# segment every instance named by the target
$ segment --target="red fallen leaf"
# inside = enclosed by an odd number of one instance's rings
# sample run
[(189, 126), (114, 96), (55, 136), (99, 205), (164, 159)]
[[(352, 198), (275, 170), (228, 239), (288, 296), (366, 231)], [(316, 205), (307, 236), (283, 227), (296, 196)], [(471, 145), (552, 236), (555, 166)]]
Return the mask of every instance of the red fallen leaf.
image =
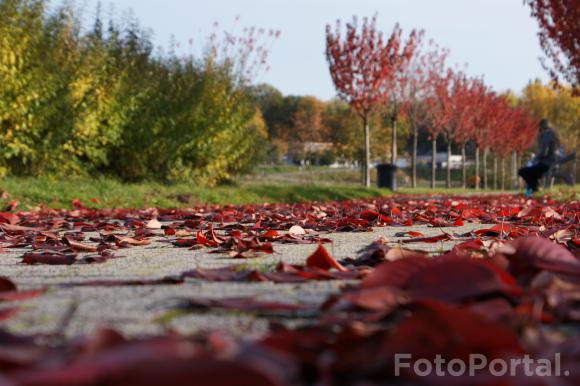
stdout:
[(416, 299), (432, 299), (452, 302), (486, 295), (502, 293), (512, 296), (519, 296), (521, 291), (513, 277), (489, 262), (479, 259), (448, 258), (442, 261), (437, 261), (412, 274), (401, 288), (410, 292)]
[(84, 354), (87, 353), (92, 354), (100, 352), (104, 350), (119, 346), (128, 342), (126, 337), (116, 330), (109, 328), (98, 328), (98, 330), (92, 335), (88, 337), (83, 337), (73, 342), (76, 350)]
[[(378, 287), (374, 288), (362, 289), (361, 290), (345, 293), (340, 296), (340, 302), (345, 301), (350, 303), (354, 306), (361, 309), (369, 311), (378, 311), (387, 312), (392, 310), (407, 301), (407, 297), (398, 289), (390, 287)], [(340, 304), (333, 307), (334, 308), (340, 307)]]
[(280, 237), (279, 233), (277, 231), (273, 230), (268, 230), (268, 231), (264, 233), (259, 236), (260, 238), (269, 239), (274, 239)]
[(98, 248), (97, 247), (93, 245), (89, 245), (76, 241), (73, 239), (69, 237), (63, 237), (63, 242), (70, 247), (73, 251), (90, 252), (97, 252)]
[(461, 213), (461, 218), (466, 219), (476, 218), (485, 213), (480, 209), (463, 209)]
[(498, 251), (507, 256), (510, 263), (509, 270), (516, 276), (526, 281), (542, 270), (569, 275), (580, 276), (580, 261), (567, 249), (556, 243), (540, 237), (532, 236), (517, 239), (501, 247)]
[(376, 352), (374, 356), (392, 358), (398, 353), (411, 353), (413, 358), (426, 358), (431, 359), (440, 354), (445, 359), (460, 359), (467, 360), (472, 353), (482, 354), (489, 360), (514, 355), (518, 357), (523, 354), (517, 335), (511, 330), (502, 324), (482, 318), (480, 315), (464, 309), (458, 309), (437, 301), (421, 301), (410, 306), (413, 315), (400, 322), (388, 339), (382, 352)]
[(12, 308), (5, 308), (0, 310), (0, 321), (3, 321), (9, 319), (21, 311), (19, 307), (14, 307)]
[(140, 246), (149, 245), (152, 241), (148, 239), (137, 239), (129, 237), (122, 237), (116, 236), (115, 238), (115, 242), (117, 246), (123, 247), (132, 246)]
[(449, 222), (441, 218), (434, 218), (429, 221), (429, 223), (434, 227), (449, 227), (452, 225)]
[(319, 268), (324, 270), (328, 270), (333, 268), (343, 272), (348, 270), (328, 254), (330, 253), (321, 245), (319, 245), (315, 252), (308, 257), (306, 261), (306, 266)]
[(469, 240), (455, 245), (452, 250), (456, 254), (462, 256), (468, 256), (474, 252), (479, 252), (483, 250), (484, 244), (482, 240), (478, 238), (479, 239)]
[(93, 197), (92, 199), (91, 197), (91, 202), (92, 202), (96, 204), (100, 201), (95, 197)]
[(372, 210), (365, 210), (360, 213), (360, 217), (363, 219), (370, 221), (372, 221), (376, 219), (380, 216), (380, 213), (376, 211)]
[(401, 217), (402, 216), (402, 212), (399, 207), (395, 207), (393, 208), (392, 208), (391, 212), (391, 216), (397, 216)]
[(5, 223), (11, 224), (13, 225), (19, 221), (19, 216), (16, 215), (12, 213), (4, 212), (0, 212), (0, 222)]
[(39, 366), (12, 372), (9, 379), (19, 386), (68, 386), (93, 385), (124, 386), (128, 385), (151, 386), (169, 384), (173, 386), (208, 385), (281, 386), (264, 367), (268, 368), (265, 361), (262, 366), (255, 366), (234, 360), (212, 358), (200, 345), (182, 338), (168, 336), (114, 345), (93, 353), (82, 353), (66, 360), (55, 357), (50, 366)]
[(435, 236), (429, 237), (423, 237), (408, 239), (402, 240), (403, 243), (412, 243), (419, 242), (430, 243), (434, 243), (442, 241), (446, 241), (451, 239), (451, 235), (444, 233), (443, 234)]
[(80, 199), (76, 198), (71, 201), (71, 204), (74, 209), (82, 209), (84, 208)]
[(468, 309), (473, 312), (478, 314), (482, 317), (488, 320), (495, 321), (500, 321), (507, 318), (513, 316), (515, 311), (512, 305), (506, 299), (502, 298), (492, 298), (492, 299), (480, 301), (469, 305)]
[(385, 286), (398, 288), (407, 291), (416, 298), (424, 298), (451, 301), (451, 302), (495, 293), (503, 293), (515, 296), (519, 295), (521, 291), (512, 277), (507, 273), (487, 261), (462, 258), (445, 258), (440, 260), (417, 257), (412, 257), (384, 263), (380, 265), (362, 281), (361, 288), (373, 288)]
[(25, 253), (22, 257), (23, 258), (22, 262), (26, 264), (35, 264), (58, 265), (69, 265), (73, 264), (76, 260), (76, 254), (72, 253), (67, 253), (69, 254), (53, 251), (42, 251), (40, 252), (29, 252)]
[(0, 301), (18, 301), (25, 300), (39, 296), (45, 293), (46, 291), (42, 289), (38, 290), (30, 290), (18, 291), (0, 292)]
[(415, 256), (396, 260), (392, 262), (386, 262), (379, 265), (362, 281), (361, 286), (363, 288), (372, 288), (385, 286), (401, 288), (412, 274), (433, 263), (433, 261), (425, 257), (418, 257)]
[(420, 232), (413, 231), (409, 231), (405, 233), (407, 234), (407, 235), (414, 238), (419, 237), (424, 237), (424, 234)]
[(17, 286), (9, 279), (5, 277), (0, 277), (0, 292), (15, 291), (17, 290)]
[(461, 218), (456, 218), (458, 219), (454, 221), (453, 225), (456, 226), (464, 226), (464, 223)]
[(16, 210), (19, 204), (19, 202), (15, 200), (10, 200), (8, 204), (4, 207), (4, 211), (8, 211), (8, 212)]
[(6, 233), (15, 233), (30, 232), (34, 232), (41, 231), (41, 228), (23, 226), (10, 224), (2, 223), (4, 224), (0, 224), (0, 228)]
[(524, 228), (508, 224), (503, 223), (501, 224), (497, 224), (488, 229), (484, 229), (476, 230), (474, 233), (478, 235), (491, 236), (506, 235), (512, 237), (519, 237), (528, 234), (528, 230)]
[(197, 245), (199, 245), (197, 239), (185, 239), (179, 238), (181, 239), (176, 239), (172, 244), (178, 247), (191, 247)]

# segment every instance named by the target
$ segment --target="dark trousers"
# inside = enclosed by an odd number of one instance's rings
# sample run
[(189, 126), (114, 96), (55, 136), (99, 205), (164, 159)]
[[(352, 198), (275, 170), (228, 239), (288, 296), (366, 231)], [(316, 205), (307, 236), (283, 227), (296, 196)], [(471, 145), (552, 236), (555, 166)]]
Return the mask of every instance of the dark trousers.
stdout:
[(526, 167), (521, 168), (518, 172), (519, 176), (523, 178), (529, 188), (534, 192), (538, 190), (539, 181), (545, 173), (549, 170), (549, 166), (541, 163), (532, 166)]

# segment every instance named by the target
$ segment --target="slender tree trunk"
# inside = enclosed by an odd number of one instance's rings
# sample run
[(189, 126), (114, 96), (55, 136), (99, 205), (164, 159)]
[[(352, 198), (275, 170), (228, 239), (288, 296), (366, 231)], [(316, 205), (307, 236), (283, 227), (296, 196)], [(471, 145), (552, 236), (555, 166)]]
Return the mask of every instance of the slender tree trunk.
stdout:
[(505, 157), (501, 157), (500, 169), (501, 175), (501, 189), (502, 191), (505, 190)]
[(479, 190), (480, 188), (480, 149), (478, 145), (477, 144), (475, 151), (475, 190)]
[(497, 154), (493, 154), (493, 189), (496, 190), (498, 189), (498, 158)]
[(436, 146), (436, 139), (435, 136), (432, 140), (432, 150), (431, 169), (432, 167), (431, 174), (431, 187), (433, 190), (436, 186)]
[(416, 127), (413, 131), (412, 146), (412, 158), (411, 162), (412, 172), (412, 186), (413, 188), (417, 188), (417, 158), (418, 136), (418, 130)]
[(370, 172), (370, 132), (368, 122), (368, 117), (366, 113), (363, 118), (364, 124), (365, 147), (364, 162), (364, 187), (370, 187), (371, 183)]
[(485, 147), (483, 153), (483, 160), (482, 165), (483, 163), (483, 186), (484, 190), (488, 190), (489, 187), (488, 182), (488, 175), (487, 171), (488, 171), (487, 167), (488, 149), (489, 148)]
[(511, 157), (511, 189), (517, 189), (517, 177), (518, 179), (517, 170), (517, 153), (513, 150)]
[(572, 167), (572, 180), (574, 185), (576, 184), (577, 178), (577, 166), (578, 150), (576, 150), (576, 156), (574, 159)]
[(392, 120), (392, 135), (391, 142), (392, 140), (391, 147), (391, 164), (396, 165), (397, 159), (397, 119), (395, 115)]
[[(516, 153), (516, 162), (517, 168), (520, 166), (522, 161), (521, 160), (522, 154)], [(517, 178), (517, 189), (519, 190), (523, 189), (523, 179), (519, 178)]]
[(448, 140), (447, 143), (447, 159), (446, 182), (446, 186), (449, 190), (451, 187), (451, 163), (452, 149), (452, 145), (450, 140)]
[(465, 142), (463, 142), (461, 147), (462, 165), (462, 188), (466, 190), (467, 185), (467, 181), (466, 152), (466, 146)]

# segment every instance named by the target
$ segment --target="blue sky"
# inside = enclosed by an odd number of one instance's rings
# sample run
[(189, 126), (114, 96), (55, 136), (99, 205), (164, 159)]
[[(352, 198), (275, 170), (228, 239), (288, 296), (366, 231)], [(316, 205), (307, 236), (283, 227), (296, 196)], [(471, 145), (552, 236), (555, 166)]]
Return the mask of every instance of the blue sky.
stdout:
[[(389, 34), (395, 22), (399, 22), (405, 32), (414, 28), (425, 29), (427, 38), (433, 38), (438, 44), (451, 50), (450, 63), (468, 64), (467, 72), (473, 75), (484, 75), (488, 84), (498, 91), (509, 89), (519, 92), (530, 79), (539, 78), (546, 81), (547, 77), (537, 58), (542, 55), (537, 38), (537, 25), (522, 0), (165, 0), (115, 0), (113, 5), (118, 15), (130, 8), (144, 27), (150, 28), (156, 45), (167, 47), (172, 35), (185, 47), (190, 37), (199, 42), (213, 31), (214, 20), (226, 29), (234, 25), (236, 16), (240, 16), (239, 25), (279, 29), (283, 33), (271, 48), (270, 71), (257, 80), (270, 83), (286, 94), (313, 95), (325, 99), (332, 98), (335, 94), (324, 57), (324, 31), (326, 23), (334, 24), (336, 19), (350, 20), (353, 15), (368, 16), (378, 13), (378, 27)], [(98, 0), (80, 0), (88, 15), (93, 14)], [(107, 1), (103, 0), (104, 10), (109, 8)]]

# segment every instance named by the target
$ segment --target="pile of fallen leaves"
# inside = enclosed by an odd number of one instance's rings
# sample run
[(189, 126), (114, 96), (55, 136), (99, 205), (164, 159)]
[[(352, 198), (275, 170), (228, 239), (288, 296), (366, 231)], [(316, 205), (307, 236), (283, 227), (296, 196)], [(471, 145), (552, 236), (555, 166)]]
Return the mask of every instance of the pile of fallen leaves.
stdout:
[[(316, 280), (348, 280), (339, 294), (332, 296), (319, 306), (263, 301), (251, 298), (212, 299), (190, 298), (180, 304), (183, 310), (223, 309), (317, 317), (312, 325), (291, 329), (272, 321), (270, 332), (257, 340), (232, 339), (220, 332), (185, 337), (177, 334), (129, 340), (116, 331), (104, 329), (70, 342), (58, 336), (18, 336), (0, 332), (0, 385), (253, 385), (380, 385), (387, 384), (528, 385), (575, 385), (580, 383), (580, 233), (580, 202), (555, 202), (547, 198), (540, 201), (505, 195), (495, 196), (440, 198), (395, 197), (382, 199), (319, 204), (263, 205), (232, 207), (199, 207), (186, 210), (90, 210), (77, 203), (72, 211), (58, 211), (41, 208), (26, 213), (0, 213), (1, 248), (30, 248), (22, 257), (22, 264), (62, 264), (103, 263), (117, 256), (119, 249), (150, 243), (153, 236), (165, 235), (165, 241), (182, 248), (206, 248), (238, 258), (273, 252), (276, 243), (316, 243), (321, 245), (302, 265), (279, 264), (269, 273), (232, 267), (189, 271), (178, 276), (155, 280), (84, 283), (90, 285), (182, 284), (187, 278), (215, 281), (267, 281), (282, 283)], [(395, 377), (395, 354), (410, 353), (414, 359), (465, 359), (472, 353), (482, 354), (491, 361), (496, 358), (551, 358), (558, 352), (569, 376), (556, 379), (518, 375), (500, 379), (483, 370), (474, 377), (420, 377), (406, 369)], [(325, 233), (369, 231), (380, 226), (400, 226), (396, 248), (381, 238), (362, 250), (358, 257), (336, 261), (323, 246)], [(0, 280), (0, 301), (7, 302), (38, 296), (43, 290), (19, 291), (9, 279)], [(435, 242), (455, 240), (454, 248), (436, 256), (409, 248), (416, 242)], [(420, 224), (441, 228), (439, 236), (426, 237), (418, 232), (406, 231), (404, 227)], [(490, 224), (474, 232), (458, 233), (452, 229), (470, 222)], [(3, 308), (0, 319), (6, 319), (18, 312), (18, 308)]]

